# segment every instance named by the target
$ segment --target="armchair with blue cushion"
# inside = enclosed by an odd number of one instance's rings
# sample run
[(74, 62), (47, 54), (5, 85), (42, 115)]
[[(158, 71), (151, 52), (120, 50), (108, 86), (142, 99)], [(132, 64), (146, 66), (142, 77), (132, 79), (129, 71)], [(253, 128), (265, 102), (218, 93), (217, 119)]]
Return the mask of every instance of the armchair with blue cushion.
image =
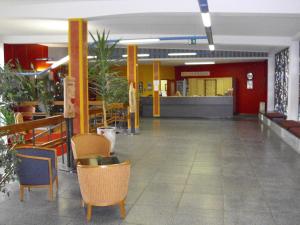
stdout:
[(17, 167), (17, 175), (19, 179), (20, 187), (20, 200), (23, 201), (24, 197), (24, 188), (29, 188), (27, 189), (38, 187), (49, 187), (49, 200), (53, 200), (53, 183), (56, 182), (56, 189), (58, 189), (57, 163), (56, 149), (47, 148), (41, 147), (35, 147), (29, 146), (31, 147), (16, 147), (15, 149), (17, 154), (16, 155), (20, 160)]

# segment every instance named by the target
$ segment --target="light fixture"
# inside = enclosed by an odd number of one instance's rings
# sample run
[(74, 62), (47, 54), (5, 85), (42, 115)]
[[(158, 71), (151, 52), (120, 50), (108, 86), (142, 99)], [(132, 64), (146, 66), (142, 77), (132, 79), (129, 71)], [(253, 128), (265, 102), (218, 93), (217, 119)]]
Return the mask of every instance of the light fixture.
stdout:
[(207, 62), (203, 61), (201, 62), (185, 62), (185, 65), (208, 65), (215, 64), (215, 62), (211, 61), (205, 61)]
[[(53, 69), (61, 65), (64, 64), (69, 61), (69, 56), (67, 56), (57, 61), (46, 61), (46, 64), (52, 64), (51, 69)], [(95, 59), (98, 57), (96, 56), (87, 56), (87, 59)], [(56, 65), (59, 64), (58, 66)], [(52, 68), (53, 66), (54, 68)]]
[(149, 54), (138, 54), (138, 57), (149, 57), (151, 55)]
[[(138, 57), (148, 57), (151, 55), (149, 54), (137, 54)], [(123, 54), (122, 56), (123, 58), (127, 58), (129, 56), (127, 54)]]
[(204, 27), (211, 27), (211, 20), (210, 15), (207, 11), (206, 13), (201, 13), (203, 23)]
[(152, 43), (158, 42), (161, 40), (157, 38), (152, 38), (154, 39), (136, 39), (128, 40), (130, 39), (126, 40), (121, 40), (117, 43), (122, 44), (137, 44)]
[(215, 46), (212, 44), (209, 45), (209, 50), (212, 51), (216, 50), (215, 49)]
[(50, 68), (53, 69), (54, 69), (60, 66), (61, 65), (62, 65), (68, 62), (69, 60), (69, 56), (65, 56), (65, 57), (57, 61), (51, 61), (53, 62), (49, 61), (45, 62), (49, 64), (53, 63)]
[(50, 59), (47, 58), (35, 58), (36, 61), (46, 61)]
[(178, 52), (180, 53), (168, 53), (168, 56), (194, 56), (198, 54), (194, 52), (180, 52), (182, 53)]

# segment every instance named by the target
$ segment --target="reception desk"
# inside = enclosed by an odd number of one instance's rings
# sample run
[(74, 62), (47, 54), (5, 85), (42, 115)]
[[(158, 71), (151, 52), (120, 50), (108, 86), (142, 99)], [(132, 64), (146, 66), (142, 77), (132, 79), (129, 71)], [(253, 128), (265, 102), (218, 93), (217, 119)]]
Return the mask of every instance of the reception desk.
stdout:
[[(234, 106), (234, 101), (233, 96), (216, 96), (212, 97), (160, 97), (160, 117), (169, 118), (229, 118), (233, 118)], [(141, 115), (144, 117), (153, 117), (153, 97), (140, 97), (141, 111)]]

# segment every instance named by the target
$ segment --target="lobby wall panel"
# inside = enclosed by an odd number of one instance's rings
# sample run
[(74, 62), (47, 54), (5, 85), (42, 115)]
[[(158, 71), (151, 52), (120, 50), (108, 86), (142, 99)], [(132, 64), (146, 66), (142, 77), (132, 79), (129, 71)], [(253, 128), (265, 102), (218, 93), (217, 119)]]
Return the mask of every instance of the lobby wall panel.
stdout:
[(4, 44), (4, 53), (5, 63), (7, 63), (11, 59), (13, 63), (17, 59), (18, 59), (23, 69), (27, 69), (25, 70), (31, 69), (31, 64), (33, 64), (35, 68), (39, 68), (42, 64), (44, 69), (46, 66), (44, 61), (38, 61), (35, 59), (40, 58), (48, 58), (48, 47), (46, 46), (35, 44)]
[[(175, 67), (175, 76), (176, 80), (182, 80), (185, 78), (181, 77), (181, 72), (200, 71), (210, 71), (210, 76), (200, 78), (204, 78), (225, 77), (232, 77), (236, 82), (236, 106), (236, 112), (242, 114), (257, 114), (259, 111), (259, 101), (267, 101), (267, 62), (266, 61), (262, 62), (235, 63), (219, 64), (212, 65), (194, 66), (179, 66)], [(246, 74), (250, 72), (254, 73), (254, 89), (247, 89), (247, 79)]]

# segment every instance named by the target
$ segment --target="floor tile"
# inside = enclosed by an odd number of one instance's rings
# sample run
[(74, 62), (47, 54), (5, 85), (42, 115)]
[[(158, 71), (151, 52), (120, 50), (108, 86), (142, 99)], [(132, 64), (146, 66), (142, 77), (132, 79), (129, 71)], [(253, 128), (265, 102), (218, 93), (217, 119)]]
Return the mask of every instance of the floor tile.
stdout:
[(121, 160), (130, 159), (132, 163), (131, 175), (126, 203), (127, 216), (125, 220), (120, 219), (119, 207), (93, 207), (92, 222), (86, 223), (86, 209), (80, 206), (81, 196), (76, 174), (59, 171), (60, 187), (54, 201), (47, 201), (47, 189), (34, 189), (30, 192), (25, 191), (25, 202), (20, 202), (18, 197), (19, 189), (17, 182), (9, 185), (11, 192), (10, 197), (0, 195), (0, 225), (58, 224), (67, 225), (92, 225), (96, 224), (111, 225), (176, 225), (220, 225), (294, 225), (299, 224), (300, 198), (300, 155), (279, 139), (275, 134), (259, 124), (256, 120), (245, 120), (241, 119), (227, 120), (179, 119), (162, 119), (158, 120), (142, 119), (141, 124), (141, 131), (139, 135), (129, 136), (121, 134), (117, 135), (116, 153)]
[(165, 207), (161, 206), (160, 207), (156, 206), (135, 205), (130, 211), (125, 220), (126, 222), (131, 223), (137, 224), (148, 225), (160, 224), (167, 225), (172, 224), (172, 221), (175, 210), (175, 207), (173, 210), (169, 207)]
[(217, 210), (222, 210), (224, 207), (223, 195), (218, 195), (200, 194), (184, 193), (180, 202), (179, 207), (180, 208), (193, 208)]
[[(236, 210), (234, 211), (225, 211), (224, 216), (224, 225), (251, 225), (277, 225), (274, 221), (272, 217), (272, 214), (267, 212), (266, 213), (248, 212), (249, 211), (245, 212)], [(286, 223), (282, 223), (282, 225), (286, 225)]]

